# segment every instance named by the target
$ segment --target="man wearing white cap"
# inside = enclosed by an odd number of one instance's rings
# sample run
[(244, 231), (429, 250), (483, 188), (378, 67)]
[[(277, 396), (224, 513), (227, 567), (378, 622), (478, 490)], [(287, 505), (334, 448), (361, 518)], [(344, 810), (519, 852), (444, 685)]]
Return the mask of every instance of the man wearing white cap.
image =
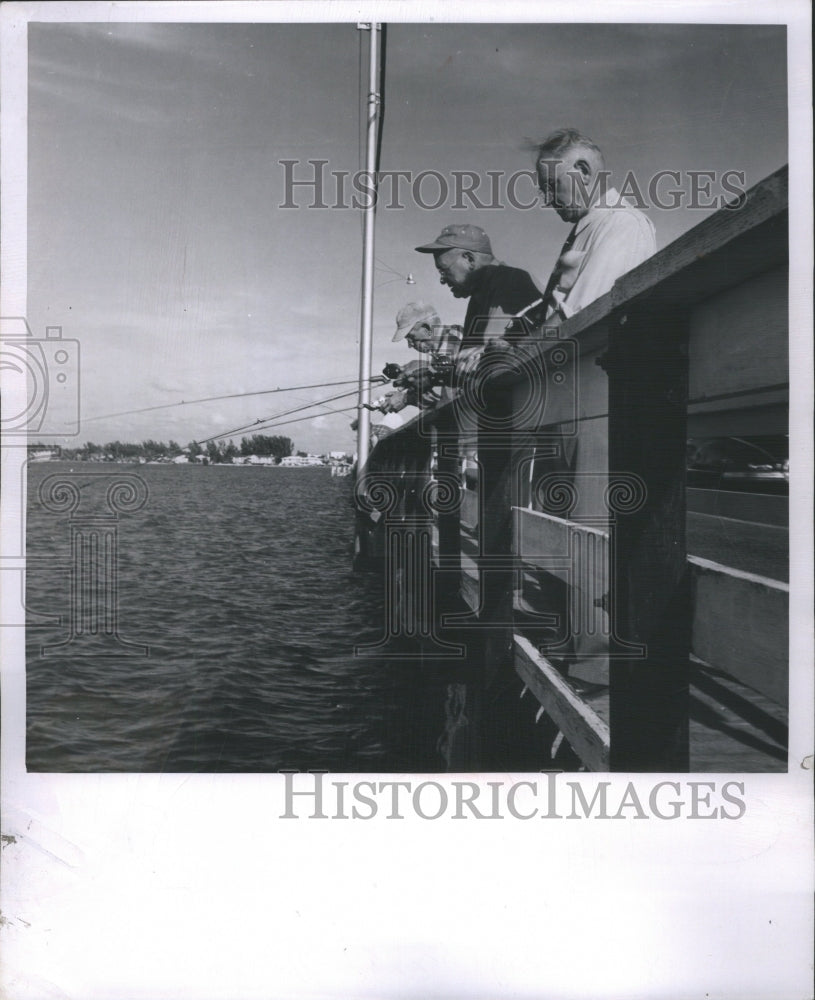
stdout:
[(440, 386), (440, 375), (445, 374), (451, 377), (462, 340), (462, 329), (458, 326), (446, 326), (442, 324), (434, 307), (425, 302), (410, 302), (397, 313), (396, 320), (397, 328), (393, 338), (393, 343), (405, 339), (408, 346), (422, 354), (432, 354), (432, 361), (414, 361), (405, 366), (401, 375), (394, 384), (410, 387), (422, 405), (429, 405), (449, 397), (449, 393), (443, 387), (437, 395), (430, 386)]
[[(402, 368), (401, 373), (394, 383), (394, 388), (369, 405), (369, 409), (381, 411), (385, 416), (381, 423), (374, 426), (382, 430), (390, 431), (404, 424), (418, 412), (416, 406), (436, 400), (423, 399), (422, 375), (429, 367), (426, 362), (412, 361)], [(392, 341), (407, 340), (409, 346), (424, 354), (432, 350), (435, 327), (440, 327), (440, 320), (434, 308), (427, 303), (413, 302), (403, 307), (396, 315), (397, 329)]]
[(482, 348), (490, 341), (503, 337), (510, 319), (533, 308), (542, 301), (541, 292), (526, 271), (500, 263), (494, 256), (488, 235), (480, 227), (468, 224), (452, 224), (445, 227), (434, 241), (415, 248), (418, 252), (432, 254), (442, 284), (448, 286), (455, 297), (469, 299), (463, 330), (462, 349)]
[(400, 309), (396, 316), (396, 331), (391, 342), (398, 342), (405, 339), (409, 347), (423, 353), (429, 352), (434, 334), (434, 329), (441, 327), (441, 321), (436, 310), (432, 305), (422, 302), (410, 302)]

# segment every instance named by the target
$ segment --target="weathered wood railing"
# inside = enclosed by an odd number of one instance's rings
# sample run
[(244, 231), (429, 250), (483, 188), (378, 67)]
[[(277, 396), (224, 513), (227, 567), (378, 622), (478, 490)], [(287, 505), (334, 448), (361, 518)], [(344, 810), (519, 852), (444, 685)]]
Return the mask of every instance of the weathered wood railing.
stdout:
[[(689, 686), (694, 670), (733, 679), (783, 712), (787, 699), (788, 587), (750, 565), (751, 539), (771, 530), (753, 522), (762, 498), (731, 493), (724, 511), (739, 554), (739, 567), (724, 565), (716, 549), (695, 543), (696, 520), (717, 509), (718, 494), (686, 490), (687, 438), (787, 432), (787, 176), (784, 168), (752, 189), (741, 208), (720, 210), (618, 282), (610, 292), (555, 330), (545, 331), (508, 357), (495, 354), (455, 400), (422, 414), (378, 443), (358, 481), (360, 552), (383, 557), (390, 589), (389, 638), (418, 640), (412, 654), (457, 688), (459, 747), (445, 754), (448, 766), (475, 770), (550, 767), (545, 754), (530, 760), (529, 710), (520, 708), (519, 690), (532, 692), (536, 718), (545, 713), (556, 748), (564, 739), (577, 765), (599, 770), (737, 769), (738, 755), (695, 749), (689, 734)], [(776, 496), (771, 518), (777, 564), (786, 560)], [(740, 769), (764, 769), (760, 760)]]

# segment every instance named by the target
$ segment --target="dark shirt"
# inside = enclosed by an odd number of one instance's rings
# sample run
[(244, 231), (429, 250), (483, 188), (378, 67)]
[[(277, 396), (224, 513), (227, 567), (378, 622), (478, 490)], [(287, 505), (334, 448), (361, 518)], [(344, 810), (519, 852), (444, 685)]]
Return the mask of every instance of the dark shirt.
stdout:
[(508, 317), (515, 316), (543, 295), (526, 271), (502, 264), (486, 265), (477, 272), (475, 287), (470, 297), (464, 323), (463, 348), (478, 347), (484, 344), (484, 335), (491, 313), (497, 309)]

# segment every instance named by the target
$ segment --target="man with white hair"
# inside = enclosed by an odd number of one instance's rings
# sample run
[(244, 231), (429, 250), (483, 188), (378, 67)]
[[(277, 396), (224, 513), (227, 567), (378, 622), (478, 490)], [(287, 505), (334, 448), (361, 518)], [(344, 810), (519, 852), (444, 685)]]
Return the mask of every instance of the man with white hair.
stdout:
[(562, 128), (553, 132), (536, 145), (536, 167), (539, 187), (545, 204), (552, 207), (561, 218), (573, 226), (557, 260), (544, 293), (546, 322), (554, 325), (568, 318), (610, 290), (616, 280), (651, 256), (657, 250), (653, 224), (643, 213), (623, 200), (615, 188), (610, 187), (602, 150), (589, 138), (572, 128)]

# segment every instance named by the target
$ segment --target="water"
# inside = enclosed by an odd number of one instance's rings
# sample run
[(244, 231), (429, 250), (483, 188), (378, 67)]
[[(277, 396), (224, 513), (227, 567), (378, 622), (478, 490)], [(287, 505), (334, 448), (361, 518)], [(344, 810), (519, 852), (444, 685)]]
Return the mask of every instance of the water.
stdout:
[[(351, 479), (333, 479), (326, 468), (305, 469), (45, 463), (30, 467), (28, 508), (27, 767), (37, 771), (271, 771), (286, 768), (357, 772), (419, 769), (417, 751), (404, 742), (410, 705), (408, 670), (353, 653), (354, 644), (374, 643), (382, 634), (381, 583), (372, 575), (351, 571), (353, 519)], [(37, 492), (45, 479), (58, 473), (77, 487), (81, 502), (74, 517), (106, 513), (105, 489), (117, 476), (138, 475), (146, 487), (147, 501), (141, 510), (108, 518), (107, 531), (118, 536), (119, 634), (125, 642), (149, 646), (147, 655), (123, 644), (104, 655), (89, 655), (77, 639), (58, 649), (47, 649), (70, 637), (71, 566), (69, 513), (47, 511)], [(59, 625), (42, 616), (61, 615)]]

